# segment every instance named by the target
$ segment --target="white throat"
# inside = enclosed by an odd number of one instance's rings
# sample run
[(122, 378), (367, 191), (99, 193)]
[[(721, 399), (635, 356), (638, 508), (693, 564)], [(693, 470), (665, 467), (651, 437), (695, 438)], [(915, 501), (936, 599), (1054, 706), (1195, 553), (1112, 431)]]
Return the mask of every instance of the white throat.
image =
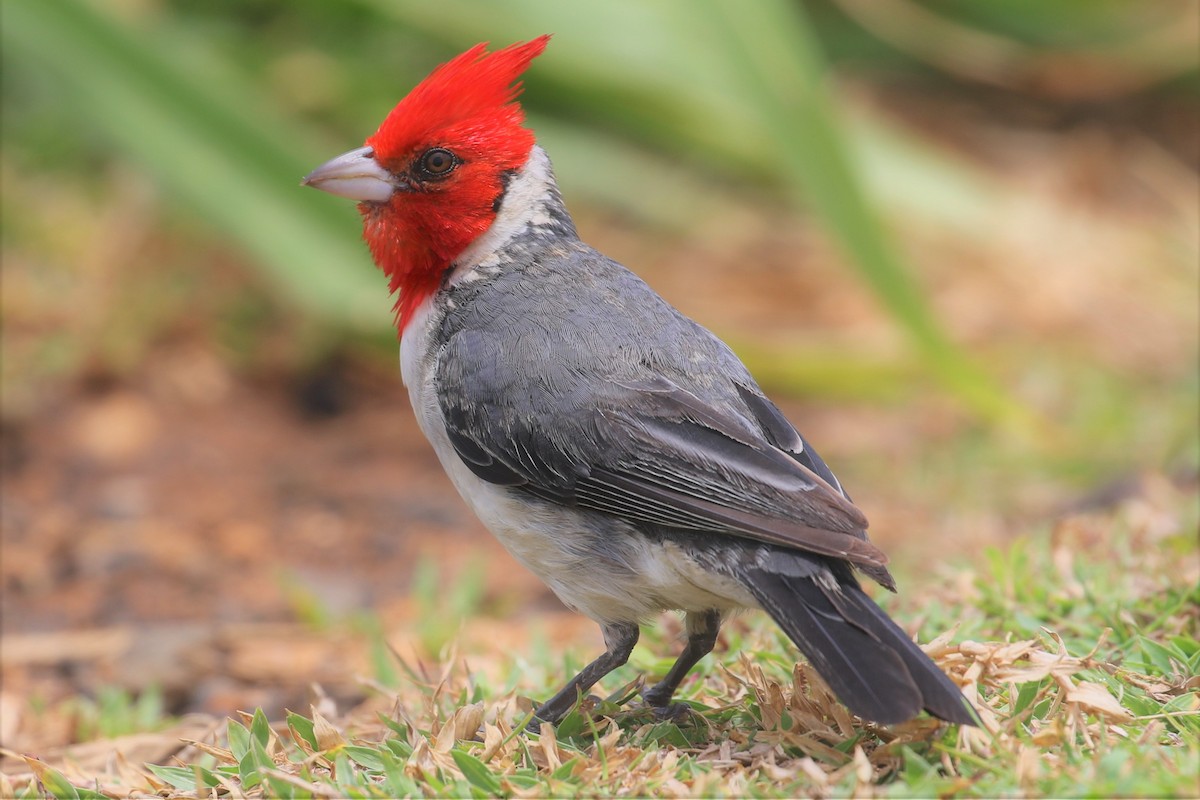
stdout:
[(553, 182), (549, 158), (543, 149), (535, 143), (525, 166), (509, 181), (495, 219), (488, 229), (466, 248), (453, 262), (454, 269), (448, 281), (451, 285), (457, 283), (476, 267), (486, 267), (498, 262), (497, 253), (517, 234), (530, 225), (543, 225), (551, 221), (544, 207)]

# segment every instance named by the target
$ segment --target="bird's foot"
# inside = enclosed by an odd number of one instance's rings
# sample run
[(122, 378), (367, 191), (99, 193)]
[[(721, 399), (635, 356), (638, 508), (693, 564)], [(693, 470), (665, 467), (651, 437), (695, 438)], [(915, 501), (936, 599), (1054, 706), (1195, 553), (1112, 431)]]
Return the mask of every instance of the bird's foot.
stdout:
[(653, 711), (656, 721), (682, 722), (692, 716), (693, 710), (688, 704), (679, 702), (671, 702), (676, 687), (664, 681), (653, 686), (643, 692), (642, 696), (645, 706)]
[(671, 722), (677, 724), (682, 723), (691, 719), (695, 716), (695, 711), (691, 706), (685, 703), (671, 703), (664, 705), (659, 705), (649, 706), (653, 712), (655, 720), (661, 722)]
[(524, 730), (529, 733), (540, 734), (542, 724), (549, 724), (556, 725), (569, 714), (577, 709), (581, 714), (589, 714), (604, 701), (595, 695), (590, 694), (580, 700), (576, 706), (563, 712), (556, 713), (554, 709), (548, 708), (549, 703), (538, 705), (533, 712), (533, 715), (525, 726)]

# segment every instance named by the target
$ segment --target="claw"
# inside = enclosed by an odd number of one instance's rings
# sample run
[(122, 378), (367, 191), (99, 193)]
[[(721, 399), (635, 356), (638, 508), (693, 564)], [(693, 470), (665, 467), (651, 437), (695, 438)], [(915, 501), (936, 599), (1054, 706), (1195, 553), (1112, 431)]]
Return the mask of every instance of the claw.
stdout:
[(656, 721), (665, 722), (672, 722), (678, 724), (686, 720), (689, 720), (696, 716), (694, 709), (689, 705), (685, 703), (673, 703), (663, 706), (651, 706)]

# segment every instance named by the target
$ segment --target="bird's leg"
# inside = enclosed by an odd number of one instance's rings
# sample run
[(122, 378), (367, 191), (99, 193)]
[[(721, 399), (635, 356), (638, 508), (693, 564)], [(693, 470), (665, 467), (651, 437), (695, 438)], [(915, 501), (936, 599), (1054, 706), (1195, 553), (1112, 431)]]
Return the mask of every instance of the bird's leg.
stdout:
[(672, 696), (690, 669), (714, 648), (721, 623), (721, 615), (716, 609), (699, 613), (688, 613), (685, 620), (688, 638), (684, 649), (665, 677), (659, 682), (642, 694), (647, 705), (659, 711), (660, 716), (671, 716), (676, 711), (687, 707), (670, 705)]
[(639, 637), (639, 629), (636, 623), (621, 622), (602, 625), (606, 651), (585, 667), (555, 695), (536, 709), (529, 728), (536, 731), (539, 721), (556, 723), (570, 711), (581, 695), (585, 693), (600, 679), (626, 663)]

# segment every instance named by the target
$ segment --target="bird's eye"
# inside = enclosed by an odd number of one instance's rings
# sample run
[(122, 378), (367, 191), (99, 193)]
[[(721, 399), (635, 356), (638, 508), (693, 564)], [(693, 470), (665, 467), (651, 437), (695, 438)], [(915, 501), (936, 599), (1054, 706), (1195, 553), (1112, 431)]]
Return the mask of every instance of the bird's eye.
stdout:
[(439, 178), (449, 174), (458, 165), (459, 161), (451, 151), (443, 148), (433, 148), (426, 151), (420, 158), (418, 162), (418, 167), (423, 176), (427, 178)]

